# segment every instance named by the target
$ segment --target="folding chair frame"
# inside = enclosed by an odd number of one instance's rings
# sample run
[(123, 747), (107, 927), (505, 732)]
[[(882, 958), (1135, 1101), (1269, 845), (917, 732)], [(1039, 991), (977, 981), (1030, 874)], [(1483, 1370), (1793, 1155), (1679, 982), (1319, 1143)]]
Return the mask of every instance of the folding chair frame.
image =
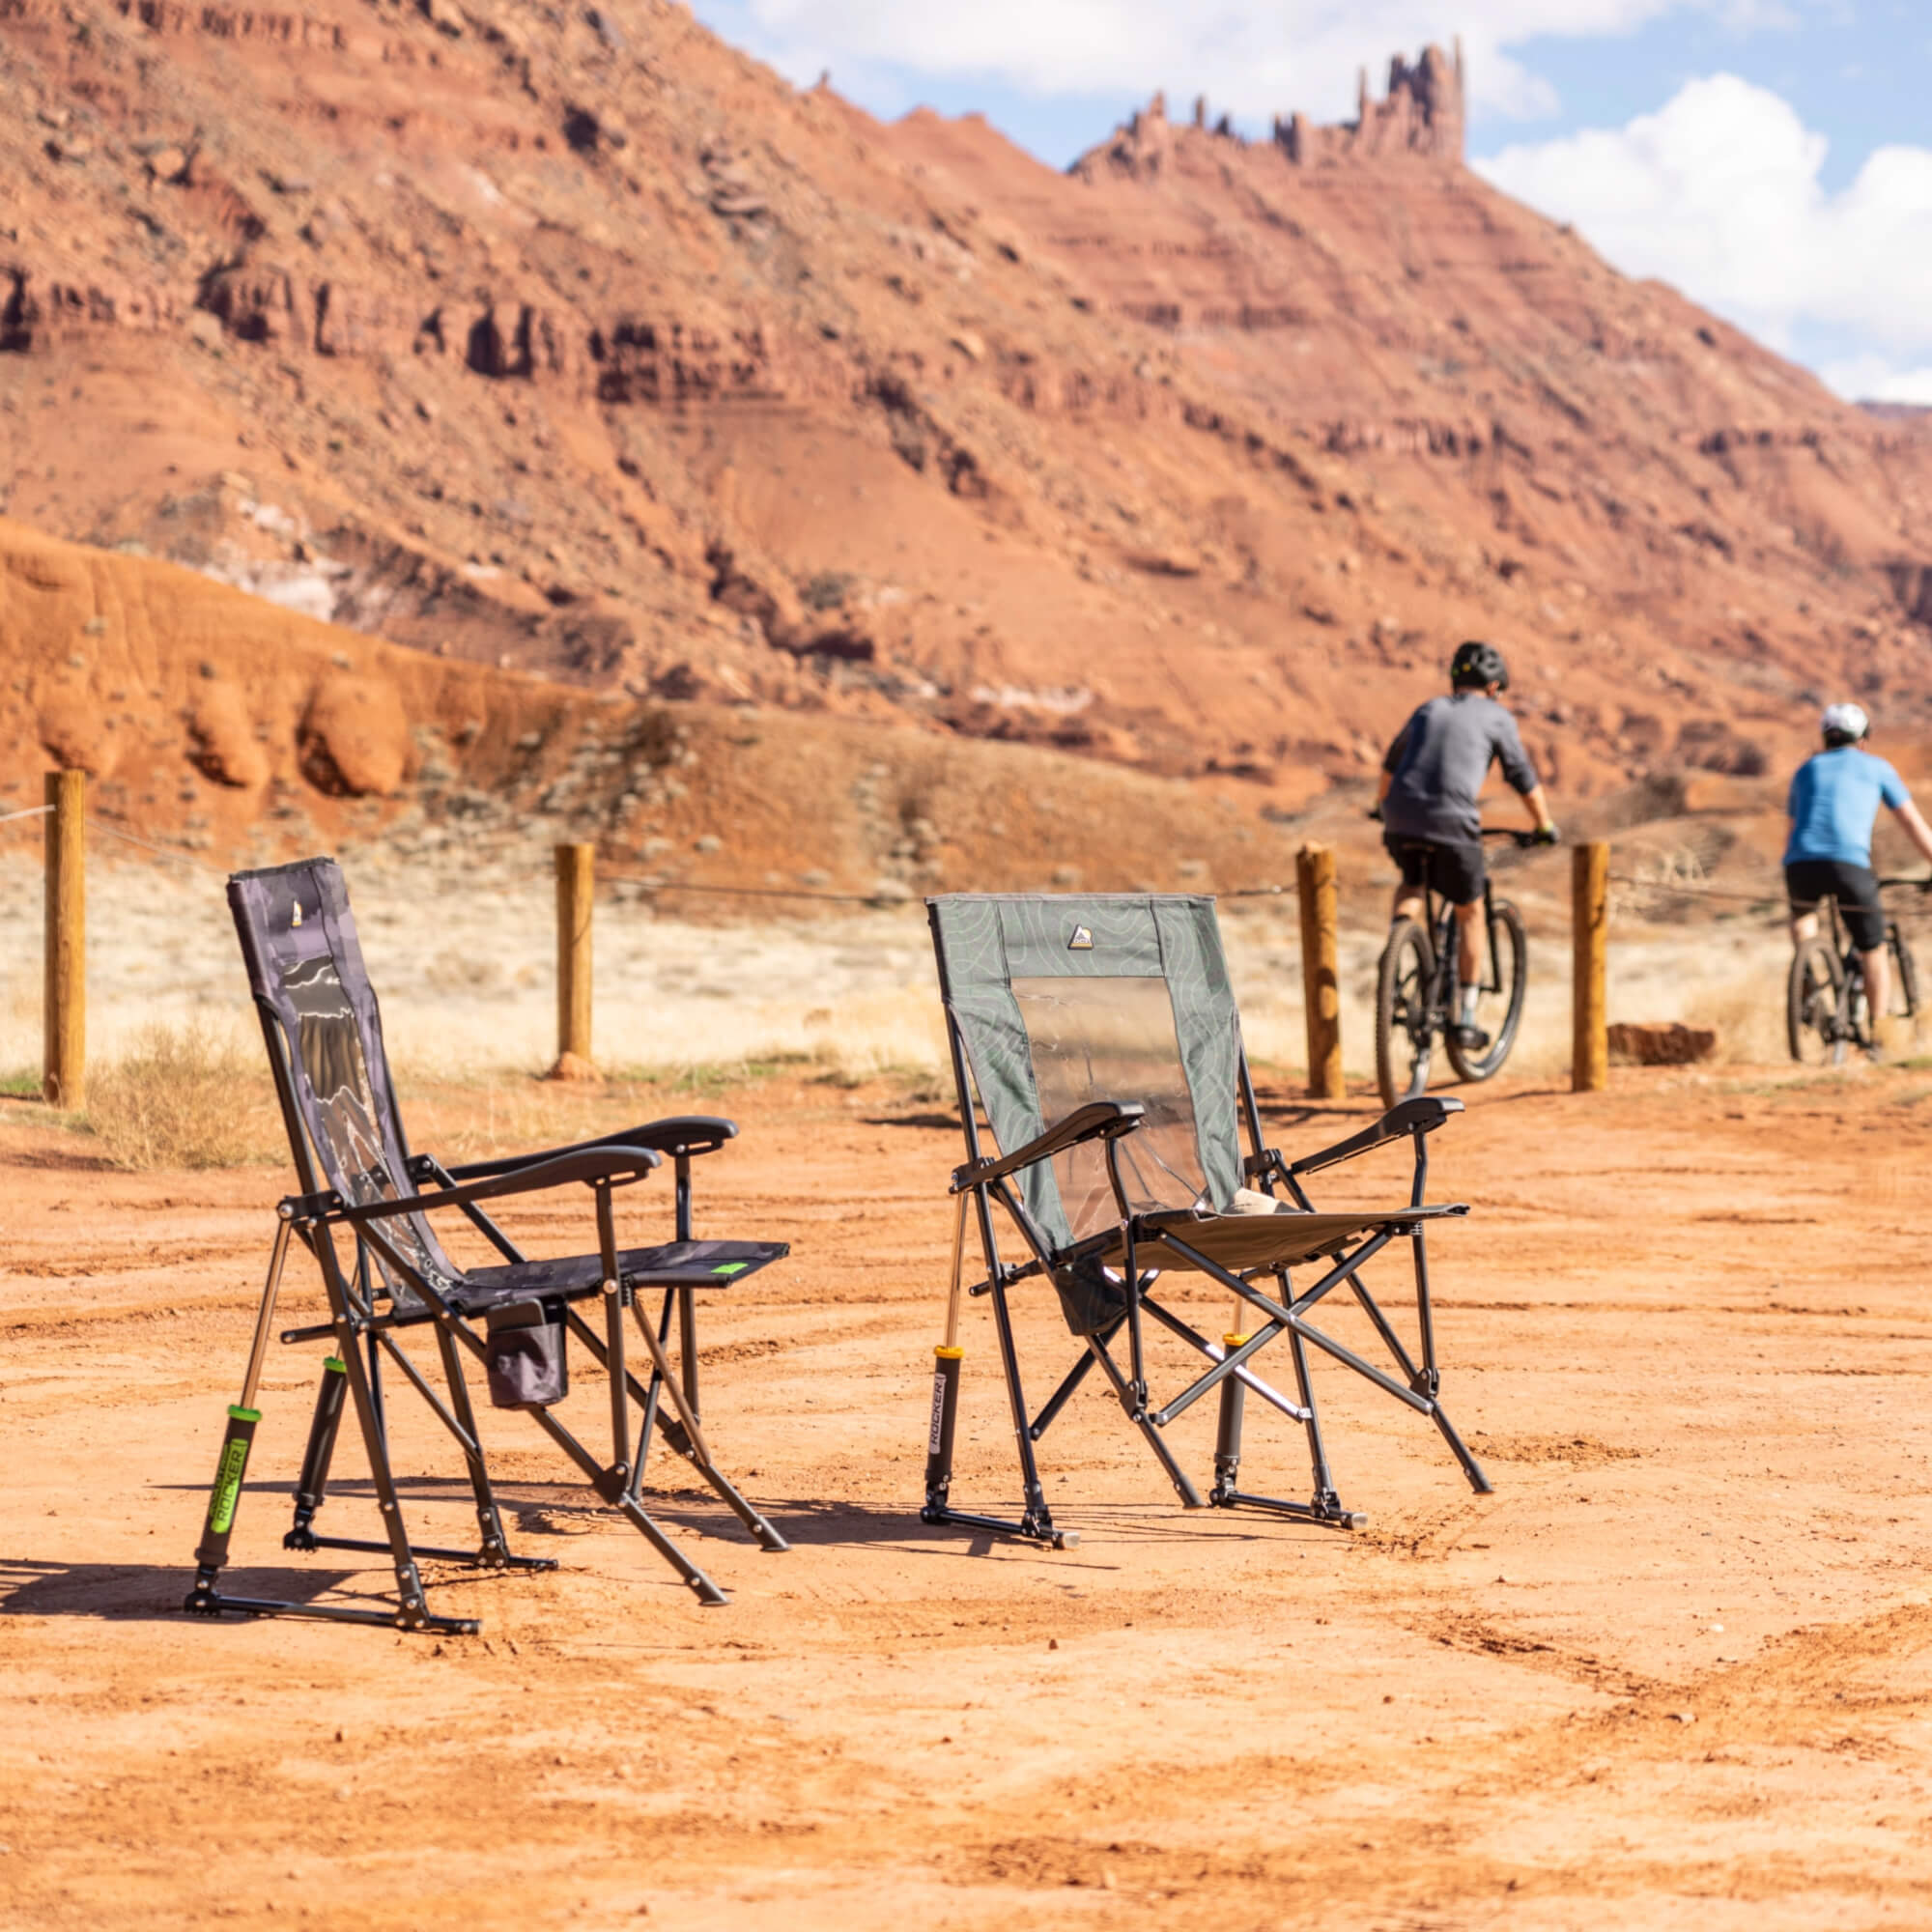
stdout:
[[(355, 1206), (327, 1185), (303, 1123), (286, 1040), (273, 1009), (258, 996), (257, 1009), (302, 1193), (282, 1200), (241, 1400), (231, 1406), (191, 1590), (183, 1606), (192, 1614), (287, 1615), (468, 1635), (481, 1624), (430, 1612), (418, 1556), (490, 1570), (554, 1570), (556, 1562), (510, 1550), (462, 1367), (463, 1353), (487, 1360), (487, 1343), (386, 1231), (385, 1221), (440, 1208), (459, 1209), (509, 1264), (528, 1261), (480, 1204), (581, 1181), (593, 1191), (601, 1275), (602, 1335), (566, 1300), (562, 1320), (604, 1372), (610, 1384), (611, 1458), (604, 1463), (544, 1406), (527, 1411), (577, 1466), (603, 1503), (630, 1520), (707, 1606), (729, 1601), (718, 1584), (687, 1556), (641, 1505), (641, 1486), (649, 1451), (657, 1437), (692, 1464), (766, 1552), (788, 1549), (786, 1540), (742, 1494), (713, 1460), (700, 1421), (694, 1287), (668, 1285), (655, 1324), (620, 1265), (611, 1194), (654, 1172), (668, 1152), (674, 1164), (676, 1240), (692, 1240), (692, 1159), (722, 1148), (737, 1131), (730, 1122), (698, 1116), (668, 1120), (596, 1142), (453, 1169), (403, 1148), (408, 1177), (424, 1193)], [(292, 1236), (309, 1250), (320, 1269), (331, 1316), (327, 1323), (283, 1331), (284, 1345), (330, 1339), (284, 1548), (389, 1552), (397, 1583), (394, 1607), (384, 1609), (234, 1596), (219, 1589), (259, 1412), (254, 1406)], [(385, 1357), (423, 1400), (462, 1452), (474, 1499), (480, 1541), (474, 1550), (413, 1545), (405, 1524), (389, 1452), (382, 1364)], [(354, 1406), (385, 1534), (379, 1540), (317, 1534), (313, 1522), (326, 1497), (346, 1396)], [(433, 1326), (447, 1402), (399, 1346), (399, 1330)], [(381, 1307), (371, 1258), (417, 1297), (420, 1305)], [(627, 1363), (626, 1313), (634, 1320), (652, 1366), (647, 1384)], [(354, 1265), (344, 1266), (337, 1235), (354, 1239)], [(674, 1369), (668, 1349), (675, 1315), (680, 1360)]]
[[(1078, 1543), (1078, 1533), (1053, 1523), (1034, 1448), (1096, 1365), (1187, 1508), (1248, 1506), (1337, 1528), (1364, 1527), (1367, 1516), (1345, 1508), (1335, 1488), (1310, 1372), (1311, 1345), (1435, 1423), (1478, 1494), (1492, 1487), (1442, 1408), (1423, 1218), (1388, 1214), (1297, 1295), (1288, 1266), (1234, 1273), (1188, 1244), (1170, 1218), (1134, 1213), (1119, 1167), (1119, 1143), (1141, 1126), (1143, 1109), (1134, 1103), (1090, 1102), (1010, 1154), (983, 1154), (963, 1039), (949, 1005), (948, 1038), (967, 1154), (950, 1188), (959, 1201), (946, 1339), (937, 1353), (923, 1520), (1027, 1538), (1063, 1549)], [(950, 1501), (961, 1356), (957, 1333), (968, 1204), (979, 1233), (986, 1272), (964, 1293), (989, 1298), (1018, 1451), (1023, 1502), (1018, 1520), (959, 1511)], [(1029, 1414), (1008, 1299), (1014, 1286), (1096, 1257), (1119, 1242), (1124, 1245), (1120, 1315), (1085, 1338), (1085, 1349), (1037, 1413)], [(1414, 1146), (1410, 1207), (1422, 1209), (1428, 1171), (1427, 1138), (1462, 1102), (1431, 1096), (1403, 1103), (1362, 1132), (1292, 1163), (1267, 1146), (1245, 1052), (1238, 1054), (1239, 1112), (1249, 1149), (1242, 1165), (1249, 1182), (1271, 1197), (1280, 1182), (1298, 1209), (1315, 1211), (1301, 1178), (1406, 1137)], [(1119, 1227), (1055, 1252), (1008, 1179), (1074, 1146), (1099, 1140), (1121, 1219)], [(1246, 1401), (1252, 1394), (1304, 1428), (1312, 1465), (1312, 1497), (1305, 1503), (1254, 1493), (1238, 1487)], [(1166, 1247), (1262, 1318), (1259, 1327), (1212, 1342), (1148, 1292), (1162, 1270), (1142, 1264), (1143, 1253)], [(1399, 1237), (1410, 1241), (1420, 1346), (1410, 1351), (1362, 1280), (1362, 1269)], [(1205, 1499), (1159, 1433), (1212, 1389), (1220, 1395), (1213, 1483)], [(1208, 1371), (1158, 1408), (1149, 1407), (1144, 1315), (1208, 1359)], [(1307, 1318), (1316, 1305), (1346, 1284), (1396, 1363), (1398, 1380), (1319, 1328)], [(1297, 1393), (1291, 1399), (1259, 1378), (1247, 1365), (1262, 1349), (1286, 1335)], [(1014, 1265), (1001, 1259), (992, 1209), (996, 1202), (1032, 1254)], [(1125, 1373), (1109, 1349), (1124, 1328), (1129, 1351)], [(1256, 1286), (1257, 1276), (1273, 1281), (1273, 1295)], [(1467, 1209), (1427, 1208), (1429, 1218)]]

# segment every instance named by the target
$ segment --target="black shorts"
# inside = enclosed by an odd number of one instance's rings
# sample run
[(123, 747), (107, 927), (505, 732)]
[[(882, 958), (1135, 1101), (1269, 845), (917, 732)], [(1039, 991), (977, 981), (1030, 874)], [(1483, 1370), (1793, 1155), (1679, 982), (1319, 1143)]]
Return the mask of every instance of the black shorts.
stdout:
[(1391, 833), (1384, 837), (1385, 847), (1400, 868), (1404, 886), (1421, 891), (1425, 886), (1456, 905), (1466, 905), (1482, 899), (1486, 877), (1485, 855), (1480, 842), (1443, 841), (1406, 838)]
[(1792, 916), (1797, 919), (1814, 912), (1823, 898), (1834, 897), (1854, 946), (1861, 952), (1872, 952), (1885, 945), (1886, 922), (1875, 872), (1869, 867), (1833, 860), (1804, 860), (1785, 865), (1785, 877)]

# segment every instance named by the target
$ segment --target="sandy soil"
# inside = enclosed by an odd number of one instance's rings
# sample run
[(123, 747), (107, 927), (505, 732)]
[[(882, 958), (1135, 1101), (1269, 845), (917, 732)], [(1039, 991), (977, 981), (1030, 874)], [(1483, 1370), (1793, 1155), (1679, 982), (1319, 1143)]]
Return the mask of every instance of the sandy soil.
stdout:
[[(27, 1104), (0, 1105), (0, 1268), (8, 1352), (0, 1383), (0, 1916), (11, 1925), (183, 1926), (264, 1912), (324, 1924), (1033, 1925), (1113, 1922), (1124, 1904), (1171, 1925), (1696, 1927), (1922, 1924), (1932, 1913), (1932, 1628), (1918, 1531), (1927, 1482), (1921, 1185), (1932, 1094), (1911, 1070), (1797, 1080), (1724, 1073), (1619, 1075), (1612, 1094), (1584, 1100), (1527, 1082), (1490, 1092), (1438, 1140), (1435, 1193), (1476, 1209), (1435, 1242), (1448, 1400), (1496, 1479), (1493, 1497), (1472, 1497), (1431, 1431), (1337, 1370), (1321, 1377), (1339, 1479), (1371, 1526), (1351, 1538), (1252, 1516), (1184, 1515), (1114, 1406), (1084, 1395), (1043, 1445), (1050, 1496), (1084, 1543), (1061, 1555), (921, 1527), (915, 1516), (949, 1222), (939, 1193), (957, 1141), (905, 1087), (775, 1079), (717, 1097), (747, 1131), (703, 1176), (703, 1226), (789, 1238), (792, 1260), (706, 1304), (707, 1425), (794, 1549), (761, 1555), (696, 1492), (659, 1496), (663, 1517), (735, 1595), (728, 1608), (701, 1611), (633, 1532), (584, 1509), (528, 1423), (486, 1410), (518, 1544), (563, 1561), (554, 1577), (443, 1582), (440, 1605), (485, 1619), (482, 1638), (438, 1641), (308, 1623), (198, 1625), (177, 1614), (223, 1410), (239, 1378), (278, 1174), (116, 1175)], [(384, 1577), (278, 1548), (320, 1348), (272, 1360), (233, 1580), (267, 1591), (368, 1590)], [(972, 1308), (958, 1501), (1003, 1507), (1012, 1488), (984, 1308)], [(398, 1455), (418, 1534), (460, 1538), (469, 1510), (450, 1457), (398, 1400)], [(690, 1105), (689, 1094), (539, 1095), (519, 1126), (553, 1133)], [(474, 1090), (442, 1086), (415, 1096), (423, 1143), (477, 1138)], [(1256, 1419), (1247, 1475), (1293, 1493), (1306, 1476), (1298, 1441)], [(1317, 1115), (1278, 1089), (1268, 1107), (1284, 1146), (1335, 1133), (1367, 1103)], [(521, 1223), (560, 1250), (581, 1244), (587, 1209), (572, 1196)], [(1022, 1323), (1037, 1384), (1069, 1345), (1037, 1301)], [(366, 1485), (345, 1452), (335, 1522), (373, 1524)], [(1173, 1432), (1205, 1476), (1211, 1417)], [(667, 1213), (663, 1191), (625, 1202), (640, 1232)], [(1401, 1165), (1350, 1185), (1395, 1193)]]

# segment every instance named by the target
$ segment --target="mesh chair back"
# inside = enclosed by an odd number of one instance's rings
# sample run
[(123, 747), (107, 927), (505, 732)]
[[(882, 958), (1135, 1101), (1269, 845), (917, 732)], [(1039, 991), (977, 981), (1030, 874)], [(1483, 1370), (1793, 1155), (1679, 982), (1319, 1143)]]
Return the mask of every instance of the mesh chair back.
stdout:
[[(231, 876), (227, 893), (253, 992), (276, 1022), (284, 1037), (294, 1111), (327, 1184), (355, 1206), (395, 1199), (410, 1191), (404, 1141), (384, 1048), (378, 1005), (367, 977), (340, 869), (333, 860), (318, 859)], [(422, 1215), (411, 1214), (384, 1222), (384, 1234), (406, 1260), (440, 1290), (460, 1278)], [(401, 1301), (416, 1300), (407, 1282), (396, 1279), (378, 1250), (376, 1257), (391, 1294)], [(310, 1165), (296, 1147), (298, 1173)]]
[[(1122, 1178), (1135, 1211), (1195, 1207), (1224, 1212), (1241, 1181), (1237, 1097), (1241, 1047), (1238, 1022), (1211, 898), (1186, 895), (960, 895), (927, 901), (943, 995), (999, 1147), (1015, 1151), (1087, 1100), (1137, 1101), (1148, 1109), (1142, 1127), (1120, 1144)], [(1098, 1143), (1087, 1143), (1017, 1176), (1027, 1208), (1057, 1248), (1113, 1225), (1120, 1219)]]

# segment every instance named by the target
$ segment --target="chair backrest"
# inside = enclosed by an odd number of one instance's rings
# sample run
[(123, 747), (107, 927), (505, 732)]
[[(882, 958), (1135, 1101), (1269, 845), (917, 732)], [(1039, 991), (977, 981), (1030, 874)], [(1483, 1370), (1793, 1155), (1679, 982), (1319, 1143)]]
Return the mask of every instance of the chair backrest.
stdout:
[[(356, 1206), (398, 1198), (414, 1190), (407, 1173), (407, 1151), (384, 1047), (378, 1005), (366, 974), (340, 867), (325, 857), (230, 876), (227, 893), (254, 997), (282, 1036), (285, 1049), (276, 1071), (298, 1173), (307, 1186), (318, 1169), (327, 1185)], [(422, 1216), (413, 1213), (383, 1223), (384, 1236), (409, 1264), (439, 1288), (461, 1279)], [(409, 1285), (373, 1250), (391, 1293), (401, 1300), (414, 1298)]]
[[(1141, 1127), (1119, 1145), (1129, 1204), (1138, 1211), (1197, 1206), (1225, 1211), (1242, 1179), (1238, 1103), (1241, 1053), (1239, 1025), (1211, 898), (1192, 895), (959, 895), (927, 900), (943, 999), (1001, 1151), (1014, 1151), (1078, 1106), (1093, 1099), (1140, 1102), (1148, 1111)], [(1119, 1220), (1100, 1146), (1089, 1142), (1019, 1176), (1023, 1201), (1041, 1231), (1057, 1248)]]

